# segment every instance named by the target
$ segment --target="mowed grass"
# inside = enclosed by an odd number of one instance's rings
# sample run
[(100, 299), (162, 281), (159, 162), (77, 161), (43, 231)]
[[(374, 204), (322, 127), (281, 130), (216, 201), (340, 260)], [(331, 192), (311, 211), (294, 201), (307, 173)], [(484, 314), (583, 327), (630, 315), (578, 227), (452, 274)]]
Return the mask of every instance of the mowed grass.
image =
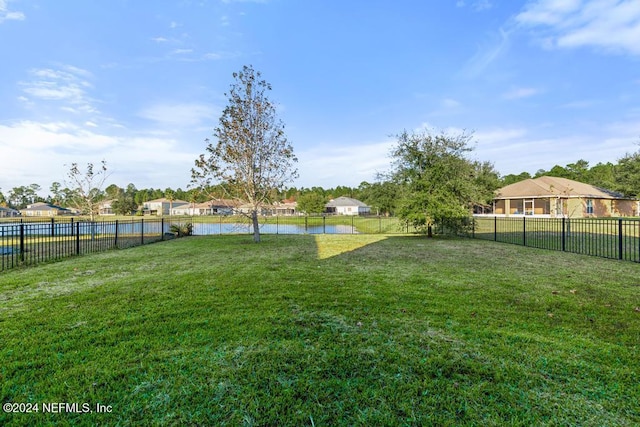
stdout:
[(31, 403), (57, 402), (111, 405), (111, 413), (0, 413), (0, 425), (525, 425), (638, 425), (640, 419), (640, 264), (623, 262), (475, 240), (372, 235), (263, 236), (263, 243), (253, 244), (248, 236), (194, 237), (80, 257), (33, 268), (15, 270), (0, 274), (0, 382), (2, 402)]

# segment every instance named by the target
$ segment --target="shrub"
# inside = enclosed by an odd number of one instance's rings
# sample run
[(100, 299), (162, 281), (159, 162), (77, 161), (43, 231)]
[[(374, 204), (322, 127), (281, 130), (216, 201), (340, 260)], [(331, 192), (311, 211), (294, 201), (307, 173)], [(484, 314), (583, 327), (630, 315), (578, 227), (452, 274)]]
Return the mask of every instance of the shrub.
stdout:
[(170, 231), (175, 234), (179, 237), (191, 236), (193, 232), (193, 224), (191, 223), (188, 223), (184, 224), (174, 224), (170, 226)]

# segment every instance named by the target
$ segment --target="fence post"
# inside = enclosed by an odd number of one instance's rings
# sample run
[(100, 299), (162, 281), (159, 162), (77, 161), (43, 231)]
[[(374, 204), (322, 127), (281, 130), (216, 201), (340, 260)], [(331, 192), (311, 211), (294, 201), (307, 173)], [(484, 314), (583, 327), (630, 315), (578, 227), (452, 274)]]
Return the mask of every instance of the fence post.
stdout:
[(497, 216), (494, 216), (494, 241), (497, 241)]
[(71, 228), (71, 236), (75, 235), (74, 234), (74, 219), (73, 216), (70, 220)]
[(141, 245), (145, 244), (144, 243), (144, 219), (141, 219)]
[(526, 218), (527, 217), (523, 216), (523, 246), (526, 246)]
[(566, 219), (563, 215), (562, 220), (562, 224), (561, 243), (563, 253), (565, 250), (566, 252)]
[(19, 244), (20, 248), (19, 247), (20, 257), (20, 261), (24, 263), (25, 244), (24, 240), (25, 236), (24, 228), (25, 226), (21, 218), (20, 229), (20, 240)]
[(326, 234), (326, 218), (323, 214), (323, 234)]
[(308, 231), (308, 216), (305, 216), (305, 235)]
[(51, 237), (54, 237), (55, 236), (54, 225), (54, 218), (51, 218)]
[(351, 224), (352, 228), (352, 234), (354, 234), (354, 222), (355, 216), (352, 216), (351, 218), (352, 226)]
[(118, 245), (118, 234), (119, 224), (117, 219), (115, 222), (115, 232), (114, 245), (117, 249)]
[(76, 222), (75, 224), (76, 228), (76, 255), (79, 255), (80, 253), (80, 222)]
[(623, 224), (622, 219), (618, 219), (618, 258), (619, 260), (623, 260), (623, 252), (624, 248), (623, 241)]
[(165, 217), (161, 218), (161, 240), (164, 240), (164, 218)]
[(379, 233), (383, 232), (382, 231), (382, 225), (381, 227), (382, 220), (381, 216), (378, 216), (379, 222)]

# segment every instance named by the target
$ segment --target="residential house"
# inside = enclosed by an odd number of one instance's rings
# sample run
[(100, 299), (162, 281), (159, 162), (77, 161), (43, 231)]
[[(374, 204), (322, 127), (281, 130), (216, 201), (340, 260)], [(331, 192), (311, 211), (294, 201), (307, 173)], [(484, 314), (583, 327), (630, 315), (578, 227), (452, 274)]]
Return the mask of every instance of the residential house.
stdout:
[(288, 216), (299, 215), (299, 212), (297, 210), (297, 201), (286, 200), (273, 205), (274, 214), (280, 216)]
[(543, 176), (535, 179), (528, 179), (511, 184), (497, 190), (493, 205), (493, 215), (504, 216), (567, 217), (574, 218), (633, 216), (640, 215), (640, 201), (626, 197), (620, 193), (564, 178)]
[(201, 203), (193, 203), (181, 204), (171, 210), (171, 215), (186, 215), (190, 216), (213, 215), (231, 215), (237, 203), (232, 200), (222, 199), (214, 199), (209, 201)]
[(116, 200), (106, 200), (99, 203), (98, 208), (98, 215), (103, 216), (108, 216), (115, 215), (115, 213), (112, 207), (112, 203)]
[(165, 198), (161, 198), (149, 201), (143, 203), (143, 211), (144, 215), (155, 215), (159, 216), (166, 215), (170, 215), (173, 210), (185, 205), (187, 205), (190, 203), (183, 200), (172, 200)]
[(351, 198), (343, 196), (335, 199), (330, 200), (325, 206), (326, 212), (331, 214), (346, 215), (368, 215), (370, 212), (370, 207), (364, 203), (356, 199)]
[(32, 217), (50, 217), (64, 215), (74, 215), (75, 213), (73, 210), (48, 203), (44, 202), (38, 202), (28, 205), (26, 209), (21, 209), (20, 212), (23, 216)]
[(17, 210), (11, 208), (5, 207), (0, 206), (0, 218), (9, 217), (16, 217), (20, 216), (20, 212)]

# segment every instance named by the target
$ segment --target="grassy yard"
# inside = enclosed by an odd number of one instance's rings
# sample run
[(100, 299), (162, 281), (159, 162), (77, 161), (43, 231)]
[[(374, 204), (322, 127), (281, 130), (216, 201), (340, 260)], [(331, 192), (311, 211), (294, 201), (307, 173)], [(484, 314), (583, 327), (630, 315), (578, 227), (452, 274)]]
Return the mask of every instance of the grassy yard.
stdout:
[[(426, 425), (640, 425), (640, 265), (477, 240), (378, 235), (303, 235), (299, 236), (264, 236), (260, 245), (253, 244), (248, 236), (192, 237), (124, 250), (115, 250), (0, 274), (0, 382), (2, 402), (40, 404), (39, 413), (19, 414), (0, 411), (0, 425)], [(78, 410), (91, 409), (92, 413), (43, 413), (43, 402), (78, 403)], [(96, 413), (96, 404), (110, 407), (111, 412)]]

